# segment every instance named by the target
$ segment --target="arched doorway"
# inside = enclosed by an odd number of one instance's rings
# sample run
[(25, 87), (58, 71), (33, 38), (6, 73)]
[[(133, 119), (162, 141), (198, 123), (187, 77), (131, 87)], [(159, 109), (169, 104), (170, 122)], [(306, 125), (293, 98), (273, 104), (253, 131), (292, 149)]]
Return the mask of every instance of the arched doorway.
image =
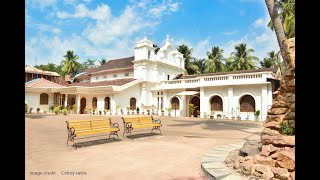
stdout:
[(84, 110), (86, 106), (86, 98), (82, 97), (84, 98), (81, 98), (80, 109), (80, 114), (84, 114)]
[(254, 98), (250, 95), (243, 95), (245, 96), (241, 97), (239, 104), (240, 102), (240, 112), (255, 112), (255, 102)]
[(215, 95), (215, 96), (212, 97), (210, 101), (211, 111), (221, 111), (222, 113), (223, 109), (223, 102), (220, 96)]
[(130, 101), (130, 110), (136, 110), (136, 99), (135, 98), (131, 98)]
[(177, 97), (173, 97), (171, 101), (171, 105), (172, 109), (174, 112), (174, 116), (177, 116), (177, 111), (179, 111), (179, 107), (180, 109), (179, 104), (179, 99)]
[(197, 117), (198, 115), (198, 111), (200, 111), (200, 98), (197, 96), (193, 96), (190, 102), (192, 104), (195, 106), (196, 106), (195, 111), (193, 113), (194, 117)]
[(104, 101), (105, 101), (105, 105), (104, 109), (109, 110), (110, 110), (110, 98), (108, 97), (106, 97)]

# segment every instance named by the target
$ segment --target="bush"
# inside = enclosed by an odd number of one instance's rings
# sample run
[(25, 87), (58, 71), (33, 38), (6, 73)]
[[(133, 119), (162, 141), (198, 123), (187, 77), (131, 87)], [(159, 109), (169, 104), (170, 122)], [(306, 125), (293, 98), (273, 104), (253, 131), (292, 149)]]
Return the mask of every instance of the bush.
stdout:
[(62, 105), (60, 106), (59, 107), (60, 111), (61, 110), (65, 109), (65, 107), (66, 106)]
[(29, 111), (28, 110), (28, 106), (25, 102), (25, 112)]
[(286, 135), (294, 135), (295, 133), (295, 124), (294, 122), (282, 121), (280, 124), (280, 133)]
[(51, 105), (49, 109), (50, 109), (51, 112), (53, 112), (55, 107), (54, 105)]
[(54, 110), (55, 114), (59, 114), (60, 108), (59, 110), (59, 106), (55, 107)]
[(63, 115), (67, 115), (68, 114), (68, 110), (67, 109), (63, 109), (62, 111)]

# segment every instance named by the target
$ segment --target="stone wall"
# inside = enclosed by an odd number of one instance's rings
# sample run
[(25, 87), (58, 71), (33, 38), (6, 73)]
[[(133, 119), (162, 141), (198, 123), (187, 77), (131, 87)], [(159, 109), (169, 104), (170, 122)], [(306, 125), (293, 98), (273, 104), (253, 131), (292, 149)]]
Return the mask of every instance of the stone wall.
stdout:
[(280, 80), (280, 88), (273, 94), (276, 94), (272, 107), (268, 112), (267, 118), (264, 122), (264, 128), (261, 134), (261, 148), (260, 153), (252, 156), (249, 155), (244, 157), (240, 156), (236, 159), (233, 165), (234, 169), (240, 169), (244, 175), (252, 175), (264, 179), (270, 179), (293, 180), (295, 179), (295, 135), (286, 135), (280, 134), (281, 122), (292, 123), (294, 126), (295, 120), (295, 39), (291, 38), (283, 42), (285, 54), (284, 55), (287, 66), (287, 70)]

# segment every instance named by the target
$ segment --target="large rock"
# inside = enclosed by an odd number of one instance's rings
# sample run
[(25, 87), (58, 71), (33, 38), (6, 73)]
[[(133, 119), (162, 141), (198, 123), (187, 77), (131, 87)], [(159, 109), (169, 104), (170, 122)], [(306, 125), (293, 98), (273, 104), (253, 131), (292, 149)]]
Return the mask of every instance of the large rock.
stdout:
[(253, 158), (254, 163), (257, 164), (269, 165), (270, 166), (275, 166), (275, 163), (273, 159), (269, 157), (264, 157), (259, 155), (255, 155)]
[(271, 167), (271, 171), (273, 172), (275, 178), (277, 178), (281, 180), (288, 180), (290, 178), (290, 174), (287, 169), (283, 168), (273, 167)]
[(274, 129), (279, 130), (280, 128), (280, 122), (274, 121), (270, 122), (266, 122), (264, 123), (264, 127), (271, 129)]
[(293, 79), (287, 82), (287, 86), (291, 87), (295, 87), (295, 79)]
[(291, 93), (286, 93), (286, 101), (290, 103), (295, 102), (295, 94)]
[(228, 167), (234, 166), (233, 165), (233, 164), (236, 160), (239, 155), (240, 152), (239, 149), (238, 149), (231, 151), (224, 162), (226, 163)]
[(294, 180), (295, 180), (295, 172), (291, 172), (290, 175), (291, 179)]
[(277, 153), (278, 158), (277, 156), (276, 166), (279, 167), (288, 169), (290, 172), (295, 170), (295, 154), (291, 152), (285, 151), (281, 151)]
[(252, 169), (254, 165), (253, 158), (250, 156), (248, 156), (244, 158), (244, 162), (240, 164), (241, 169), (244, 174), (246, 175), (250, 175), (252, 173)]
[(281, 101), (276, 101), (272, 104), (272, 108), (281, 108), (282, 107), (287, 108), (288, 107), (287, 103), (283, 100)]
[(284, 97), (280, 94), (279, 93), (275, 99), (275, 103), (277, 101), (285, 101), (286, 100), (285, 97)]
[(267, 122), (271, 122), (276, 121), (277, 122), (281, 122), (284, 117), (284, 115), (268, 115), (266, 121)]
[(263, 145), (270, 144), (286, 146), (294, 146), (295, 144), (295, 138), (294, 136), (290, 136), (282, 135), (280, 134), (275, 136), (271, 136), (267, 134), (261, 134), (261, 141)]
[(274, 176), (269, 166), (263, 165), (255, 165), (253, 168), (253, 174), (259, 177), (263, 177), (261, 178), (264, 179), (268, 180), (274, 177)]
[(288, 110), (290, 108), (270, 108), (272, 109), (268, 110), (268, 116), (269, 114), (272, 115), (278, 115), (285, 114)]
[(259, 145), (260, 141), (248, 141), (246, 142), (245, 142), (243, 146), (240, 150), (240, 155), (247, 156), (253, 156), (257, 154), (259, 154), (260, 150), (259, 149)]
[(288, 120), (295, 119), (295, 112), (288, 112), (283, 119)]
[(290, 107), (290, 111), (293, 112), (295, 112), (295, 103), (293, 103)]
[(272, 136), (276, 136), (280, 134), (279, 131), (268, 128), (264, 128), (261, 133), (263, 136), (264, 134)]

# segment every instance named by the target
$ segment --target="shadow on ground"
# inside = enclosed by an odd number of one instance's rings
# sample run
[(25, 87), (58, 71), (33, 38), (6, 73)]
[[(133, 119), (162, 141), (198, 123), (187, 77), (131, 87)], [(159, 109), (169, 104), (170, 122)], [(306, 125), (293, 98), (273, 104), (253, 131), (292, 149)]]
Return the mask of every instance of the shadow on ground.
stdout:
[(178, 122), (177, 124), (169, 125), (167, 126), (177, 126), (188, 127), (201, 125), (205, 125), (204, 129), (214, 130), (223, 128), (225, 126), (230, 126), (232, 127), (237, 126), (235, 127), (236, 129), (241, 128), (257, 128), (262, 126), (258, 124), (253, 122), (238, 121), (228, 120), (208, 120), (198, 119), (196, 120), (171, 120)]
[(138, 133), (140, 134), (128, 135), (126, 136), (125, 134), (125, 137), (133, 139), (137, 139), (146, 137), (157, 136), (162, 134), (156, 133)]
[(30, 113), (32, 114), (28, 113), (30, 114), (25, 114), (26, 119), (27, 118), (34, 119), (42, 119), (47, 116), (57, 116), (59, 115), (51, 114), (34, 114)]
[(93, 146), (103, 144), (117, 142), (121, 141), (121, 139), (113, 138), (104, 138), (106, 139), (101, 139), (88, 141), (80, 142), (75, 142), (75, 145), (73, 145), (77, 148), (85, 147), (89, 146)]

